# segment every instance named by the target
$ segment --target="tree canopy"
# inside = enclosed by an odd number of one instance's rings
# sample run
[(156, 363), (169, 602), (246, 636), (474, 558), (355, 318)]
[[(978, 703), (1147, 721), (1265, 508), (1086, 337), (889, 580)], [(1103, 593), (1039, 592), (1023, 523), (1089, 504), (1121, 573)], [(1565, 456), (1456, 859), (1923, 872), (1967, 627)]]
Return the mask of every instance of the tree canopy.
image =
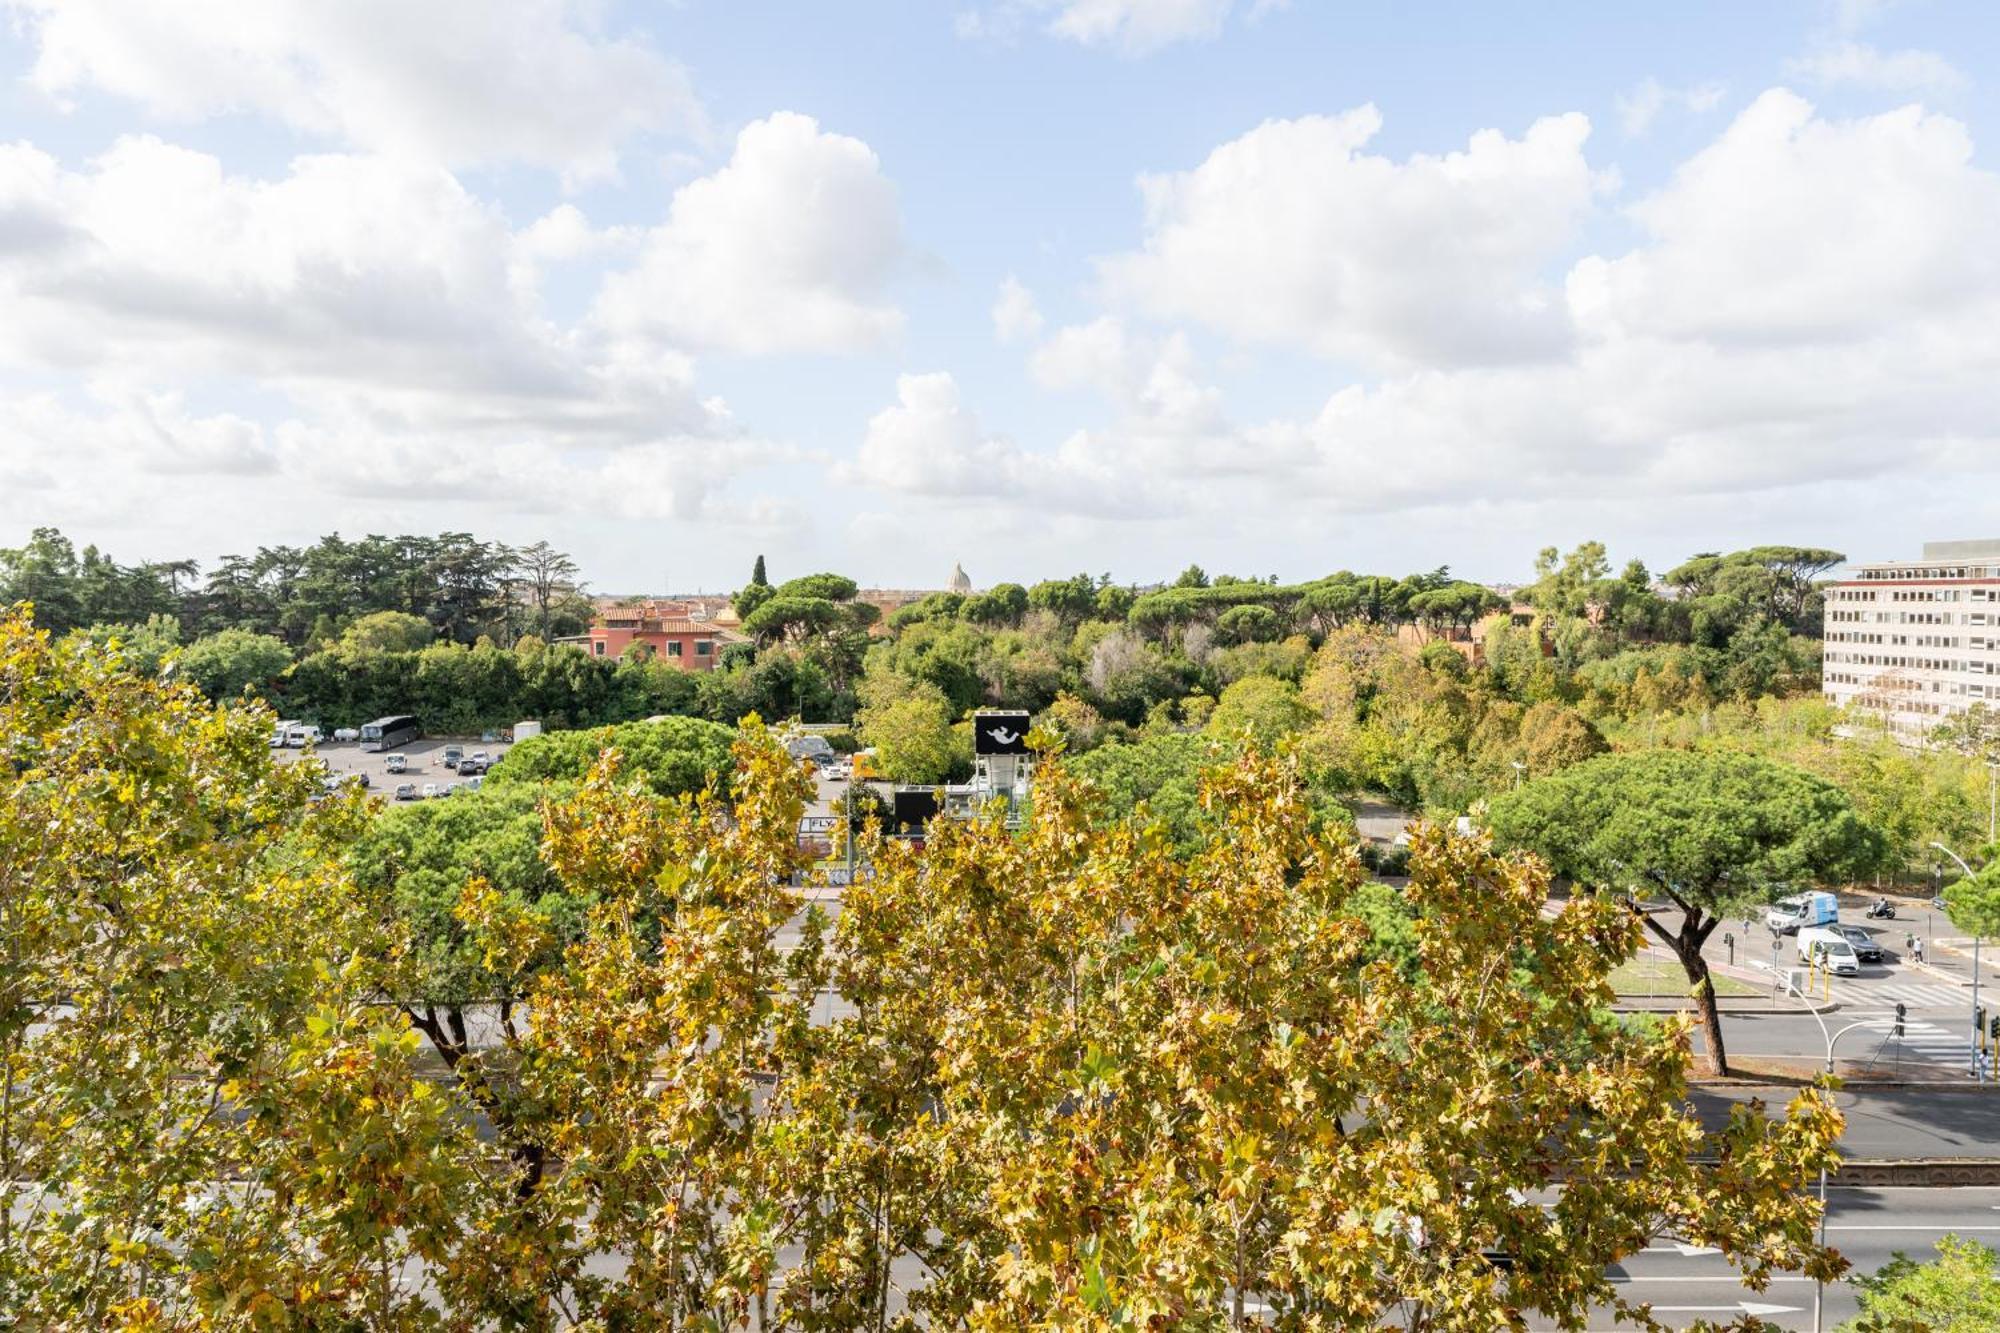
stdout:
[(1939, 1240), (1935, 1259), (1921, 1263), (1899, 1252), (1878, 1273), (1854, 1277), (1861, 1313), (1841, 1326), (1840, 1333), (1982, 1333), (2000, 1327), (2000, 1252), (1952, 1233)]
[[(1824, 1092), (1807, 1088), (1776, 1121), (1749, 1107), (1708, 1128), (1686, 1107), (1687, 1027), (1633, 1028), (1609, 1013), (1609, 971), (1635, 950), (1640, 928), (1618, 904), (1587, 894), (1548, 915), (1546, 871), (1434, 829), (1418, 837), (1401, 899), (1366, 885), (1350, 842), (1316, 824), (1299, 761), (1249, 754), (1207, 775), (1197, 799), (1214, 816), (1185, 854), (1152, 830), (1102, 820), (1089, 788), (1047, 764), (1027, 827), (941, 821), (925, 847), (869, 845), (874, 876), (848, 888), (837, 920), (807, 905), (796, 833), (810, 779), (753, 720), (735, 741), (730, 789), (663, 794), (587, 744), (527, 767), (552, 771), (592, 755), (579, 781), (542, 786), (537, 864), (528, 860), (527, 792), (500, 784), (468, 805), (400, 815), (350, 862), (365, 807), (270, 755), (266, 708), (212, 705), (191, 688), (138, 676), (88, 637), (50, 641), (15, 613), (0, 630), (0, 1047), (10, 1095), (0, 1126), (0, 1304), (36, 1327), (581, 1328), (887, 1328), (900, 1316), (977, 1329), (1244, 1326), (1249, 1320), (1372, 1328), (1394, 1312), (1424, 1327), (1503, 1327), (1527, 1315), (1570, 1326), (1597, 1307), (1633, 1314), (1606, 1270), (1665, 1237), (1718, 1249), (1757, 1285), (1781, 1270), (1837, 1278), (1842, 1262), (1813, 1243), (1816, 1206), (1798, 1184), (1831, 1161), (1841, 1121)], [(498, 978), (533, 1020), (499, 1019), (440, 1073), (416, 1049), (425, 996), (412, 959)], [(462, 947), (425, 956), (391, 879), (413, 886)], [(575, 914), (559, 927), (532, 896), (549, 884)]]
[(656, 720), (567, 732), (547, 732), (513, 746), (485, 776), (485, 787), (531, 786), (553, 781), (574, 783), (589, 774), (607, 749), (619, 752), (623, 771), (640, 778), (649, 789), (664, 797), (714, 789), (727, 794), (732, 732), (721, 725), (692, 718), (667, 716)]
[(1592, 887), (1666, 898), (1683, 916), (1679, 931), (1669, 931), (1653, 912), (1644, 915), (1645, 924), (1674, 950), (1699, 993), (1710, 1057), (1720, 1073), (1728, 1069), (1702, 945), (1722, 919), (1745, 907), (1821, 883), (1838, 882), (1872, 869), (1880, 855), (1880, 840), (1837, 786), (1810, 773), (1754, 756), (1718, 751), (1664, 750), (1600, 756), (1493, 799), (1489, 824), (1500, 845), (1535, 851), (1559, 873)]

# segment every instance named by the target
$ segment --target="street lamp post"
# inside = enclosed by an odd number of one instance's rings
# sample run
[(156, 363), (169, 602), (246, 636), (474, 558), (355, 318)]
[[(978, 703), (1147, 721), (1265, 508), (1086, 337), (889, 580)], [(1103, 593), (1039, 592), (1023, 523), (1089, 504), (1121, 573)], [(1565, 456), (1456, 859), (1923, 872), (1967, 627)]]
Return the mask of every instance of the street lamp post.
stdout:
[[(1980, 968), (1980, 937), (1976, 932), (1973, 938), (1973, 967), (1971, 1000), (1972, 1016), (1972, 1029), (1970, 1062), (1972, 1075), (1976, 1081), (1983, 1082), (1983, 1070), (1979, 1054), (1980, 1038), (1978, 1027)], [(1963, 858), (1941, 843), (1934, 841), (1929, 845), (1948, 856), (1960, 867), (1963, 874), (1969, 879), (1974, 872)]]
[[(1835, 1049), (1838, 1041), (1850, 1032), (1868, 1025), (1865, 1021), (1852, 1023), (1837, 1032), (1830, 1033), (1817, 1006), (1802, 991), (1788, 987), (1806, 1006), (1820, 1028), (1826, 1043), (1825, 1073), (1830, 1083), (1835, 1074)], [(1817, 1245), (1825, 1247), (1828, 1178), (1826, 1167), (1821, 1164), (1818, 1181), (1818, 1197), (1821, 1207), (1818, 1223)], [(1812, 1328), (1814, 1333), (1822, 1333), (1823, 1280), (1815, 1279), (1815, 1286)]]

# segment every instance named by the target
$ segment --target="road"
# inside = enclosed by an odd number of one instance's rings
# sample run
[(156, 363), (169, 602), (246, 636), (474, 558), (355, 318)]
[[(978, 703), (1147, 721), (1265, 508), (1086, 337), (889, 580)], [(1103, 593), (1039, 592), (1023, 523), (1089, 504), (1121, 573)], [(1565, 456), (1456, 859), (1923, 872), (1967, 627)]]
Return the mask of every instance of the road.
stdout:
[[(1836, 1188), (1829, 1190), (1828, 1242), (1847, 1257), (1855, 1273), (1873, 1273), (1899, 1251), (1928, 1258), (1937, 1240), (1950, 1231), (1991, 1246), (2000, 1246), (2000, 1189)], [(1671, 1326), (1682, 1327), (1701, 1319), (1721, 1320), (1752, 1312), (1783, 1329), (1810, 1330), (1814, 1283), (1798, 1276), (1780, 1276), (1762, 1293), (1748, 1291), (1719, 1255), (1661, 1243), (1610, 1272), (1629, 1298), (1653, 1304), (1655, 1314)], [(1858, 1311), (1853, 1289), (1844, 1282), (1826, 1288), (1823, 1327), (1829, 1331)], [(1607, 1312), (1589, 1325), (1592, 1330), (1618, 1329)], [(1531, 1329), (1553, 1329), (1550, 1324), (1530, 1320)]]

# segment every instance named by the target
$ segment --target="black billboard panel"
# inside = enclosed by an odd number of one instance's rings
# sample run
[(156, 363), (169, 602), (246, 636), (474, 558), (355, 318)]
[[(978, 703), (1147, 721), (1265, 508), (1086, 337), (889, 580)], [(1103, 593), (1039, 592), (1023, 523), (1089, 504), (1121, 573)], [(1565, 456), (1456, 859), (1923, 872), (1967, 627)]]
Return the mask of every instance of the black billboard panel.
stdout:
[(1024, 711), (1014, 712), (978, 712), (973, 717), (974, 745), (975, 754), (981, 756), (1028, 755), (1027, 735), (1030, 728), (1030, 714)]
[(896, 788), (892, 793), (891, 808), (891, 832), (901, 835), (921, 832), (926, 824), (938, 814), (940, 807), (939, 792), (934, 788), (924, 787)]

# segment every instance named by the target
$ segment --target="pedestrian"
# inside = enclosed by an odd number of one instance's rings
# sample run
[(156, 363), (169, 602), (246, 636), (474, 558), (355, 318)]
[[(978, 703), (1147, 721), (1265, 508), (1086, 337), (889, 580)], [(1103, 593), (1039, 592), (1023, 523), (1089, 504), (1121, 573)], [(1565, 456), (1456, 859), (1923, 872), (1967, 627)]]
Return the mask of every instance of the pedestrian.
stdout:
[(1924, 964), (1924, 945), (1921, 939), (1913, 937), (1913, 954), (1914, 962), (1920, 965)]

